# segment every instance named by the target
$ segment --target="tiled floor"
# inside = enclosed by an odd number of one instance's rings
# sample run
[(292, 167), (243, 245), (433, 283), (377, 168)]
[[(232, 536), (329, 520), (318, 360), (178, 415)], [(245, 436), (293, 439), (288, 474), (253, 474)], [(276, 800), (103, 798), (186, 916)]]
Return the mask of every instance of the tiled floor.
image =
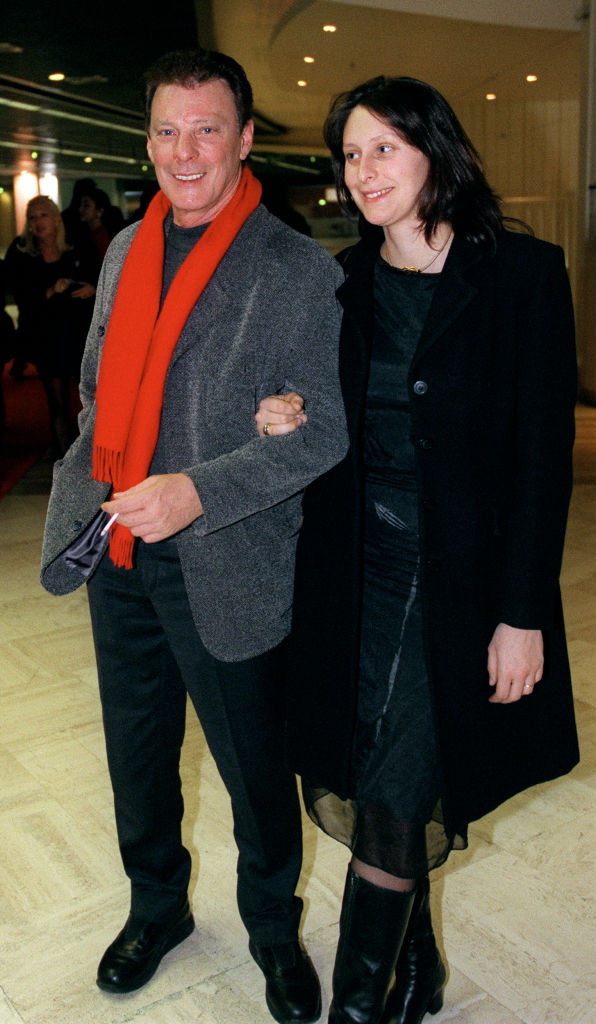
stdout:
[[(43, 464), (0, 505), (0, 1024), (269, 1024), (262, 976), (248, 954), (246, 938), (235, 909), (235, 860), (228, 803), (194, 717), (190, 715), (183, 767), (186, 800), (185, 839), (193, 854), (192, 899), (197, 920), (195, 934), (167, 957), (153, 980), (137, 994), (113, 998), (99, 992), (94, 983), (97, 960), (126, 917), (128, 894), (116, 847), (85, 592), (58, 599), (48, 596), (38, 584), (38, 562), (47, 491)], [(563, 576), (565, 604), (583, 756), (582, 763), (570, 776), (524, 794), (473, 826), (469, 851), (455, 855), (435, 877), (433, 904), (436, 926), (451, 970), (444, 1009), (431, 1020), (439, 1024), (596, 1024), (596, 688), (596, 410), (582, 409), (578, 415), (577, 485), (573, 500)], [(306, 903), (304, 935), (323, 982), (325, 1020), (347, 852), (306, 822), (306, 851), (302, 888)]]

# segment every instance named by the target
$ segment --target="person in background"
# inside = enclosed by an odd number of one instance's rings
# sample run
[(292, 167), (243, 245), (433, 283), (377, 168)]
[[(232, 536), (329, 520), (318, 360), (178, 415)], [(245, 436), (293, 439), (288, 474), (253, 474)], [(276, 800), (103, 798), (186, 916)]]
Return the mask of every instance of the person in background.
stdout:
[(127, 221), (127, 226), (141, 220), (145, 214), (151, 201), (159, 190), (159, 186), (157, 182), (151, 182), (144, 185), (141, 192), (138, 206), (130, 216)]
[(95, 261), (98, 276), (105, 255), (112, 239), (124, 226), (124, 219), (119, 209), (112, 204), (106, 192), (95, 187), (82, 191), (79, 209), (81, 226), (80, 244), (89, 254), (89, 258)]
[(81, 243), (81, 235), (85, 233), (80, 217), (80, 207), (81, 199), (84, 194), (90, 194), (98, 187), (93, 178), (82, 178), (76, 180), (73, 184), (73, 189), (70, 203), (61, 213), (64, 224), (66, 237), (66, 242), (78, 249)]
[(269, 211), (289, 226), (303, 234), (312, 237), (312, 232), (307, 220), (296, 208), (291, 205), (289, 194), (289, 188), (281, 182), (274, 178), (267, 178), (262, 181), (263, 193), (263, 203)]
[(106, 193), (99, 189), (94, 189), (93, 192), (85, 192), (81, 198), (79, 210), (82, 224), (87, 226), (91, 235), (92, 243), (98, 259), (102, 262), (113, 236), (109, 232), (105, 222), (105, 214), (111, 204)]
[[(469, 824), (528, 786), (562, 775), (576, 765), (578, 752), (559, 580), (572, 473), (576, 363), (570, 289), (561, 248), (505, 228), (498, 200), (485, 179), (477, 153), (445, 100), (431, 85), (412, 79), (378, 77), (337, 98), (325, 125), (343, 211), (361, 216), (364, 237), (339, 257), (347, 278), (337, 293), (344, 310), (340, 354), (340, 373), (351, 443), (347, 458), (307, 488), (297, 559), (293, 625), (287, 668), (292, 699), (288, 711), (290, 761), (302, 775), (307, 805), (322, 828), (353, 847), (341, 913), (329, 1024), (417, 1024), (442, 1006), (446, 971), (435, 942), (430, 914), (428, 869), (442, 863), (453, 848), (464, 848)], [(275, 435), (301, 430), (315, 408), (290, 392), (263, 402), (256, 416), (260, 432), (275, 444)]]
[(33, 363), (43, 384), (48, 404), (54, 454), (56, 458), (64, 455), (75, 435), (75, 427), (71, 417), (70, 381), (78, 381), (85, 338), (92, 318), (96, 279), (95, 270), (79, 251), (66, 243), (62, 217), (56, 204), (47, 196), (36, 196), (27, 203), (25, 230), (9, 246), (5, 260), (8, 283), (18, 309), (17, 349), (23, 361)]
[(0, 438), (5, 425), (6, 415), (6, 409), (3, 386), (3, 379), (5, 365), (13, 359), (15, 354), (15, 334), (13, 322), (5, 307), (6, 296), (5, 291), (5, 268), (4, 261), (0, 259)]
[[(122, 862), (131, 883), (131, 907), (126, 924), (101, 958), (96, 981), (102, 990), (116, 994), (137, 990), (152, 977), (165, 954), (192, 933), (194, 922), (188, 898), (191, 862), (180, 835), (183, 810), (179, 764), (189, 694), (231, 800), (238, 855), (237, 898), (252, 955), (265, 977), (266, 1004), (277, 1022), (314, 1022), (320, 1016), (320, 988), (316, 972), (298, 937), (303, 901), (295, 894), (302, 863), (301, 817), (296, 781), (285, 761), (283, 647), (289, 629), (295, 552), (304, 486), (344, 456), (348, 444), (337, 371), (340, 313), (335, 293), (343, 274), (333, 259), (315, 242), (289, 229), (260, 204), (261, 188), (246, 164), (253, 140), (252, 91), (242, 67), (225, 54), (201, 50), (169, 53), (148, 70), (146, 81), (147, 147), (161, 188), (142, 219), (115, 237), (105, 258), (83, 364), (81, 434), (56, 471), (48, 511), (42, 559), (42, 582), (52, 593), (64, 593), (83, 582), (59, 557), (101, 508), (118, 519), (111, 528), (109, 548), (88, 586), (106, 739)], [(262, 441), (253, 418), (261, 396), (287, 388), (304, 389), (315, 410), (302, 436)], [(272, 572), (277, 584), (273, 601), (269, 593)]]

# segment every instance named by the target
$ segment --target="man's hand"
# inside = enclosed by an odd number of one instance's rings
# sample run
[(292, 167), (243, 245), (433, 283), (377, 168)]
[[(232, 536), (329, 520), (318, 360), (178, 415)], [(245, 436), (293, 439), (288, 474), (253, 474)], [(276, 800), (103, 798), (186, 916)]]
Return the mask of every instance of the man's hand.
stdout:
[(283, 395), (272, 395), (262, 399), (255, 417), (260, 437), (271, 436), (277, 436), (291, 433), (307, 422), (307, 417), (304, 411), (304, 399), (294, 391)]
[(188, 525), (203, 513), (203, 507), (196, 490), (190, 478), (183, 473), (174, 473), (151, 476), (124, 492), (115, 492), (110, 500), (106, 502), (100, 507), (110, 515), (118, 513), (118, 522), (130, 529), (133, 535), (139, 537), (147, 543), (153, 543), (170, 537)]
[(488, 649), (488, 662), (489, 684), (495, 688), (495, 693), (488, 699), (493, 703), (511, 703), (531, 694), (535, 685), (543, 676), (543, 638), (540, 630), (524, 630), (500, 623), (496, 629)]

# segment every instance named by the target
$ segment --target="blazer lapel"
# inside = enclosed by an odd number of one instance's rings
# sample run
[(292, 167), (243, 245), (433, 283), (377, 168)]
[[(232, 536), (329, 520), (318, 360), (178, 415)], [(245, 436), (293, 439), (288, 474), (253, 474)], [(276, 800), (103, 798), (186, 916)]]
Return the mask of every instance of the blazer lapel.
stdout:
[[(218, 311), (222, 308), (222, 304), (226, 302), (228, 297), (225, 291), (221, 289), (218, 283), (213, 278), (208, 283), (203, 294), (191, 310), (188, 318), (183, 328), (171, 359), (170, 367), (176, 363), (189, 348), (199, 343), (208, 336), (218, 318)], [(207, 301), (201, 301), (204, 295)]]
[(221, 310), (225, 309), (229, 320), (232, 309), (237, 309), (237, 322), (242, 323), (250, 297), (251, 287), (255, 277), (255, 269), (261, 266), (264, 261), (262, 239), (263, 220), (260, 206), (247, 220), (223, 257), (200, 297), (192, 309), (175, 348), (170, 366), (174, 364), (189, 348), (207, 338), (213, 330), (217, 333), (221, 317)]

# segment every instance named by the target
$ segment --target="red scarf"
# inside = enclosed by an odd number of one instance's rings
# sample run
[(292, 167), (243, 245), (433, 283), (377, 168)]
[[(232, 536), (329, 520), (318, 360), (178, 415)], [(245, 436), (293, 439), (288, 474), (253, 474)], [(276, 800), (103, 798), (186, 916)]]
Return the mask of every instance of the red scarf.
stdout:
[[(160, 311), (165, 246), (163, 223), (171, 205), (161, 190), (152, 200), (131, 245), (122, 269), (102, 354), (96, 396), (97, 413), (95, 426), (92, 477), (112, 484), (115, 491), (124, 491), (146, 478), (157, 441), (166, 375), (174, 349), (191, 311), (241, 227), (258, 205), (262, 187), (245, 166), (236, 194), (210, 224), (178, 270)], [(114, 564), (131, 569), (134, 538), (128, 528), (116, 523), (111, 531), (109, 552)]]

